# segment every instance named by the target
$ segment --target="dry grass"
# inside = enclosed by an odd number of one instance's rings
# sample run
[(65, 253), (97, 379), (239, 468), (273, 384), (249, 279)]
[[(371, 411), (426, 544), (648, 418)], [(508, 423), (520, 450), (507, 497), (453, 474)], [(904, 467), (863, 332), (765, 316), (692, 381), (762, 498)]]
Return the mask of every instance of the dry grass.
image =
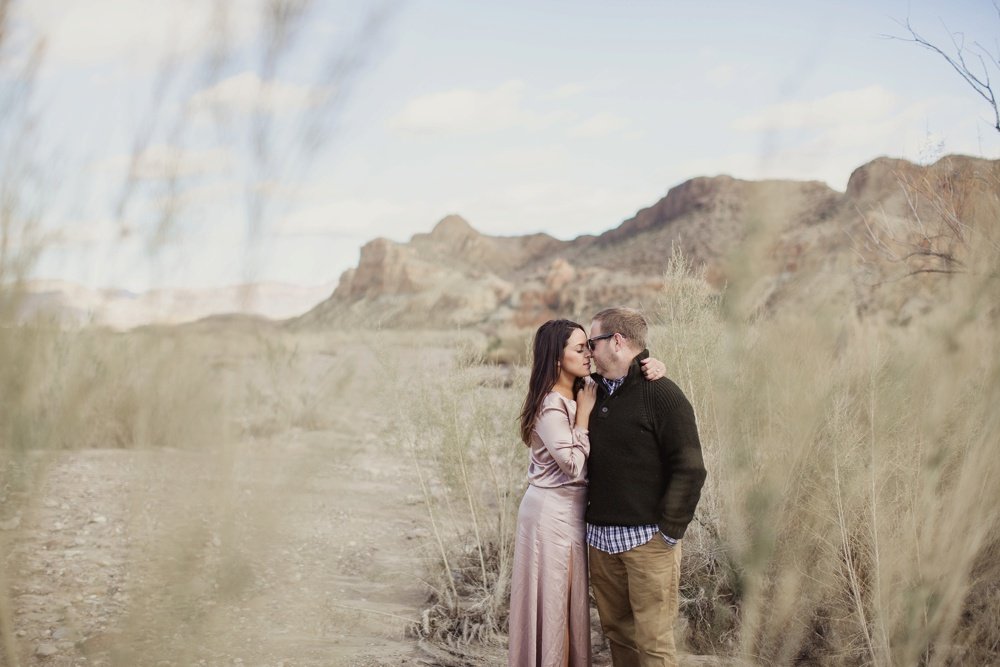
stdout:
[[(976, 270), (950, 277), (940, 308), (902, 328), (864, 319), (818, 293), (815, 311), (761, 316), (754, 309), (753, 274), (720, 297), (679, 255), (672, 258), (662, 302), (653, 309), (652, 346), (697, 408), (710, 478), (686, 543), (682, 596), (688, 648), (762, 664), (988, 664), (998, 659), (1000, 616), (998, 421), (993, 407), (1000, 402), (996, 266), (986, 254), (964, 258)], [(149, 560), (139, 593), (148, 604), (122, 618), (119, 652), (125, 659), (151, 647), (137, 643), (159, 621), (175, 636), (164, 646), (211, 640), (203, 621), (214, 605), (240, 604), (263, 576), (239, 544), (267, 544), (282, 521), (279, 507), (241, 495), (246, 442), (269, 443), (287, 435), (339, 429), (350, 416), (335, 410), (346, 387), (362, 387), (392, 423), (389, 440), (417, 471), (413, 492), (427, 508), (426, 585), (429, 601), (410, 629), (439, 664), (494, 664), (503, 651), (516, 506), (524, 487), (525, 450), (517, 437), (516, 418), (527, 369), (495, 364), (478, 354), (491, 346), (487, 336), (460, 332), (368, 332), (302, 333), (184, 329), (116, 333), (92, 330), (64, 331), (40, 323), (0, 329), (3, 356), (0, 379), (6, 409), (1, 415), (5, 519), (40, 496), (36, 485), (59, 451), (94, 446), (198, 453), (184, 488), (192, 491), (146, 513), (148, 540), (131, 557)], [(308, 470), (291, 461), (273, 471), (278, 488), (311, 479)], [(9, 597), (0, 598), (0, 627), (5, 647), (17, 646)], [(356, 341), (369, 345), (380, 366), (363, 370), (356, 365)]]
[(1000, 398), (1000, 343), (995, 328), (1000, 286), (997, 281), (996, 206), (966, 221), (980, 241), (963, 247), (971, 271), (938, 284), (940, 302), (934, 312), (904, 328), (888, 326), (873, 318), (861, 322), (848, 307), (818, 291), (812, 311), (751, 317), (756, 274), (748, 270), (722, 301), (705, 291), (677, 257), (672, 265), (653, 350), (668, 350), (669, 366), (697, 408), (710, 476), (686, 552), (684, 587), (692, 647), (704, 651), (734, 653), (763, 664), (986, 664), (1000, 659), (996, 559), (1000, 497), (1000, 468), (994, 450), (1000, 439), (1000, 426), (994, 408)]
[[(165, 448), (191, 452), (219, 452), (228, 441), (226, 396), (198, 340), (152, 332), (124, 334), (92, 329), (62, 330), (42, 321), (0, 328), (0, 426), (0, 519), (12, 526), (37, 524), (44, 507), (39, 506), (51, 472), (64, 458), (68, 450), (92, 449), (153, 451)], [(11, 596), (12, 586), (30, 586), (29, 582), (4, 579), (0, 581), (0, 635), (7, 665), (21, 664), (19, 643), (14, 634), (15, 601)], [(12, 572), (17, 562), (18, 532), (0, 533), (0, 551)], [(172, 556), (182, 558), (193, 553), (179, 531), (162, 537)], [(118, 568), (109, 559), (116, 555), (104, 555), (109, 570)], [(170, 569), (176, 581), (184, 577), (178, 569)], [(80, 507), (83, 512), (97, 512), (92, 508)], [(122, 498), (122, 507), (128, 506), (128, 498)]]
[(5, 450), (23, 451), (29, 449), (48, 448), (172, 446), (200, 448), (219, 434), (217, 418), (222, 398), (212, 376), (212, 369), (203, 364), (196, 342), (180, 336), (154, 334), (122, 334), (101, 330), (61, 330), (39, 322), (0, 331), (6, 353), (2, 379), (5, 405), (12, 407), (3, 420)]
[[(845, 281), (831, 280), (828, 290), (815, 290), (809, 311), (769, 313), (760, 310), (762, 277), (768, 275), (766, 218), (733, 264), (734, 281), (721, 296), (680, 255), (673, 255), (662, 300), (652, 311), (651, 347), (696, 406), (710, 476), (686, 542), (682, 592), (687, 644), (695, 652), (718, 654), (757, 664), (906, 665), (992, 664), (1000, 659), (1000, 461), (995, 454), (1000, 435), (1000, 337), (996, 323), (1000, 307), (1000, 208), (995, 197), (967, 213), (962, 230), (976, 239), (954, 247), (967, 271), (938, 279), (936, 309), (901, 328), (880, 317), (859, 318), (843, 291)], [(462, 517), (452, 521), (466, 528), (481, 518), (482, 488), (468, 489), (455, 467), (484, 461), (479, 451), (491, 452), (491, 466), (510, 465), (503, 505), (513, 520), (525, 453), (510, 430), (524, 383), (523, 366), (508, 389), (494, 388), (490, 409), (511, 419), (481, 420), (475, 377), (485, 371), (473, 365), (453, 369), (445, 382), (428, 390), (440, 406), (437, 419), (420, 423), (415, 439), (431, 446), (420, 462), (427, 478), (443, 483), (431, 507)], [(468, 541), (466, 531), (447, 534), (437, 516), (437, 593), (421, 634), (454, 645), (482, 638), (484, 633), (466, 631), (469, 623), (489, 626), (488, 641), (499, 641), (508, 562), (490, 558), (486, 577), (466, 563), (476, 549), (493, 553), (494, 535), (510, 539), (501, 518), (494, 516), (493, 528)], [(490, 615), (480, 614), (482, 601), (490, 601)]]
[[(5, 403), (15, 408), (0, 414), (0, 554), (5, 564), (0, 583), (0, 638), (6, 665), (39, 664), (33, 653), (53, 629), (80, 642), (59, 641), (59, 659), (87, 659), (93, 664), (155, 664), (162, 660), (230, 665), (235, 654), (252, 661), (284, 650), (306, 664), (335, 664), (353, 653), (349, 646), (314, 656), (316, 642), (281, 647), (280, 628), (288, 622), (311, 629), (315, 636), (336, 637), (339, 600), (363, 612), (369, 605), (331, 587), (329, 581), (370, 578), (374, 550), (355, 534), (352, 497), (334, 495), (317, 507), (318, 493), (350, 483), (365, 492), (393, 473), (389, 468), (361, 468), (359, 480), (341, 480), (336, 474), (358, 468), (349, 458), (375, 446), (381, 425), (365, 426), (378, 389), (392, 382), (372, 371), (365, 334), (289, 334), (269, 327), (262, 331), (199, 327), (118, 333), (96, 330), (62, 331), (30, 324), (0, 329), (17, 363), (0, 364)], [(390, 498), (372, 512), (402, 542), (394, 516), (405, 514)], [(365, 624), (379, 627), (417, 617), (371, 610), (386, 619)], [(351, 390), (374, 398), (348, 401), (355, 411), (343, 405)], [(394, 492), (401, 498), (415, 489), (403, 485)], [(404, 357), (387, 344), (390, 359)], [(307, 589), (299, 581), (325, 582)]]
[[(680, 375), (693, 390), (703, 430), (709, 437), (712, 474), (704, 508), (732, 565), (740, 596), (738, 653), (762, 662), (782, 664), (802, 660), (827, 664), (984, 664), (997, 660), (998, 618), (989, 611), (997, 592), (980, 583), (1000, 578), (1000, 570), (984, 565), (996, 542), (1000, 486), (994, 449), (1000, 437), (994, 406), (1000, 395), (1000, 372), (995, 318), (1000, 295), (997, 279), (997, 206), (965, 221), (980, 241), (965, 247), (969, 272), (940, 285), (941, 300), (935, 312), (905, 328), (886, 326), (874, 318), (862, 321), (818, 292), (814, 311), (747, 320), (736, 308), (721, 307), (708, 330), (705, 321), (666, 318), (671, 339), (715, 341), (720, 330), (722, 346), (708, 357), (688, 348), (685, 354), (712, 369), (710, 385), (701, 384), (697, 365), (683, 363)], [(720, 597), (724, 617), (732, 611), (731, 596)]]
[(517, 434), (517, 392), (510, 390), (509, 370), (489, 364), (470, 350), (483, 341), (465, 340), (464, 350), (445, 365), (429, 369), (401, 409), (399, 421), (407, 426), (400, 435), (418, 473), (432, 535), (429, 557), (432, 563), (426, 583), (429, 591), (428, 606), (410, 631), (417, 638), (432, 640), (450, 647), (499, 643), (505, 636), (516, 510), (523, 489), (522, 450)]
[[(232, 664), (233, 652), (259, 657), (274, 649), (261, 643), (270, 633), (248, 631), (244, 621), (264, 627), (330, 601), (307, 589), (294, 598), (278, 595), (266, 614), (236, 613), (284, 572), (273, 563), (290, 559), (287, 575), (311, 571), (320, 560), (300, 523), (286, 521), (286, 503), (300, 502), (299, 512), (314, 510), (301, 487), (330, 485), (329, 462), (300, 442), (335, 441), (334, 451), (352, 453), (369, 442), (344, 443), (335, 439), (347, 412), (338, 404), (346, 390), (371, 387), (355, 377), (356, 359), (341, 352), (340, 341), (290, 335), (265, 323), (221, 322), (119, 333), (89, 327), (71, 329), (41, 320), (22, 322), (22, 284), (50, 243), (62, 241), (61, 216), (107, 218), (117, 224), (124, 247), (138, 241), (147, 261), (130, 278), (168, 279), (159, 254), (201, 227), (203, 211), (188, 204), (194, 184), (173, 166), (153, 178), (143, 173), (149, 150), (163, 145), (183, 152), (196, 144), (188, 98), (230, 76), (233, 63), (250, 55), (263, 79), (283, 77), (289, 49), (302, 48), (300, 26), (312, 19), (312, 3), (278, 0), (260, 4), (259, 32), (247, 49), (231, 50), (228, 2), (211, 3), (204, 25), (187, 25), (205, 48), (182, 59), (164, 52), (149, 84), (149, 96), (138, 99), (135, 137), (116, 137), (132, 148), (130, 165), (117, 182), (91, 188), (85, 164), (66, 166), (81, 182), (63, 183), (60, 164), (48, 153), (89, 155), (88, 141), (109, 141), (81, 135), (65, 146), (42, 140), (44, 105), (32, 95), (50, 36), (21, 29), (12, 43), (9, 21), (20, 12), (17, 2), (4, 2), (0, 15), (0, 47), (13, 65), (0, 89), (6, 115), (0, 211), (0, 562), (0, 665), (46, 662), (101, 664), (191, 664), (209, 654), (212, 664)], [(205, 208), (232, 206), (246, 222), (244, 276), (251, 281), (259, 268), (261, 236), (274, 218), (274, 195), (289, 175), (304, 178), (356, 76), (379, 46), (377, 37), (392, 11), (373, 7), (359, 26), (310, 47), (316, 69), (296, 71), (303, 83), (338, 91), (299, 113), (284, 113), (282, 136), (267, 114), (233, 114), (221, 106), (213, 110), (216, 150), (241, 155), (245, 167)], [(313, 613), (309, 627), (319, 637), (325, 631)], [(90, 193), (118, 190), (104, 202)], [(342, 552), (346, 570), (357, 558)], [(325, 429), (334, 437), (306, 437)]]

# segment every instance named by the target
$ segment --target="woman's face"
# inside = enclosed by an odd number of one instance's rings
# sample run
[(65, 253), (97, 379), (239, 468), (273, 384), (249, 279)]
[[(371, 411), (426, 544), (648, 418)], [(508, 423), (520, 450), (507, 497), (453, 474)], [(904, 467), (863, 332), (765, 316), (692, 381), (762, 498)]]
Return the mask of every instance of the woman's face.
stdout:
[(574, 329), (564, 349), (561, 361), (561, 368), (575, 378), (580, 377), (590, 376), (590, 367), (591, 353), (587, 346), (587, 336), (581, 329)]

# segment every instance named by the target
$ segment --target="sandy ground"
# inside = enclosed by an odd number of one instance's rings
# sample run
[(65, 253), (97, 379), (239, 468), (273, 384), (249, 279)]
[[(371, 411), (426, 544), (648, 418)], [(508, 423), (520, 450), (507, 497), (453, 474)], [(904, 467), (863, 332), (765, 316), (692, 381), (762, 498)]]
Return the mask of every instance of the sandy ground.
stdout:
[(88, 450), (57, 453), (41, 469), (21, 511), (0, 528), (4, 572), (11, 597), (18, 658), (21, 665), (398, 665), (411, 663), (416, 655), (413, 641), (403, 637), (407, 620), (418, 618), (425, 591), (417, 575), (422, 569), (425, 512), (409, 466), (381, 437), (365, 375), (355, 374), (334, 416), (320, 430), (295, 428), (254, 438), (209, 453), (179, 450)]
[[(226, 434), (215, 447), (194, 448), (94, 449), (54, 452), (24, 462), (26, 487), (0, 490), (0, 582), (9, 592), (17, 664), (45, 666), (149, 665), (316, 666), (382, 667), (435, 663), (432, 652), (421, 651), (404, 629), (425, 607), (427, 559), (435, 554), (419, 483), (392, 417), (391, 402), (407, 399), (406, 384), (419, 381), (421, 368), (442, 368), (455, 354), (450, 346), (420, 345), (421, 367), (414, 363), (415, 350), (406, 339), (373, 342), (342, 336), (333, 338), (301, 337), (266, 343), (226, 340), (209, 344), (208, 360), (229, 392)], [(502, 647), (484, 647), (475, 661), (478, 665), (506, 665)], [(594, 612), (595, 667), (611, 664)], [(681, 665), (719, 664), (684, 655)]]

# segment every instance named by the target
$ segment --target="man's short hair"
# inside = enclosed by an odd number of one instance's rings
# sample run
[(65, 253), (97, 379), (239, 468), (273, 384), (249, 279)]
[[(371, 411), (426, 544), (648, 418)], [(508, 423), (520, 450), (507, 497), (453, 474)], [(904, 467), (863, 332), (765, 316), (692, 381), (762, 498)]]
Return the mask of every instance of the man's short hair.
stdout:
[(646, 339), (648, 328), (647, 322), (641, 313), (637, 310), (625, 307), (617, 307), (603, 310), (596, 314), (592, 319), (601, 323), (601, 333), (618, 333), (628, 340), (632, 346), (640, 350), (646, 348)]

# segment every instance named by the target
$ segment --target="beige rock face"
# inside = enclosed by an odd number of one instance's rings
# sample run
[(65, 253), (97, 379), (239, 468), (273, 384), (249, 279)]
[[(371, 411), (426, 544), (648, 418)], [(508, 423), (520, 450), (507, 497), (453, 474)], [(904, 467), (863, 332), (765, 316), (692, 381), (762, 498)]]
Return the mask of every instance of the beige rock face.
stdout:
[[(671, 189), (664, 198), (601, 235), (561, 241), (543, 234), (513, 237), (483, 235), (458, 215), (445, 216), (428, 234), (417, 234), (405, 245), (378, 238), (363, 247), (358, 267), (345, 273), (332, 297), (296, 322), (298, 326), (370, 323), (405, 327), (475, 326), (488, 323), (532, 326), (556, 316), (584, 320), (599, 309), (616, 305), (653, 307), (662, 290), (664, 273), (673, 249), (678, 246), (695, 266), (704, 266), (708, 281), (716, 287), (737, 284), (757, 292), (761, 309), (794, 308), (818, 281), (837, 281), (860, 313), (887, 308), (899, 310), (914, 301), (892, 295), (870, 277), (889, 274), (892, 260), (870, 248), (871, 227), (876, 221), (900, 244), (922, 242), (912, 221), (917, 214), (923, 221), (942, 218), (942, 197), (959, 198), (964, 211), (971, 211), (996, 193), (980, 184), (1000, 182), (1000, 162), (951, 155), (928, 167), (890, 158), (879, 158), (854, 170), (844, 194), (818, 182), (777, 181), (742, 181), (728, 176), (696, 177)], [(922, 292), (921, 304), (934, 301)]]
[(345, 275), (334, 294), (348, 300), (354, 300), (394, 294), (412, 294), (428, 287), (432, 282), (437, 269), (432, 265), (419, 259), (412, 249), (380, 237), (362, 246), (359, 266), (349, 275)]
[(548, 291), (558, 292), (570, 285), (577, 277), (577, 273), (573, 266), (563, 258), (560, 257), (555, 259), (549, 269), (545, 284)]

